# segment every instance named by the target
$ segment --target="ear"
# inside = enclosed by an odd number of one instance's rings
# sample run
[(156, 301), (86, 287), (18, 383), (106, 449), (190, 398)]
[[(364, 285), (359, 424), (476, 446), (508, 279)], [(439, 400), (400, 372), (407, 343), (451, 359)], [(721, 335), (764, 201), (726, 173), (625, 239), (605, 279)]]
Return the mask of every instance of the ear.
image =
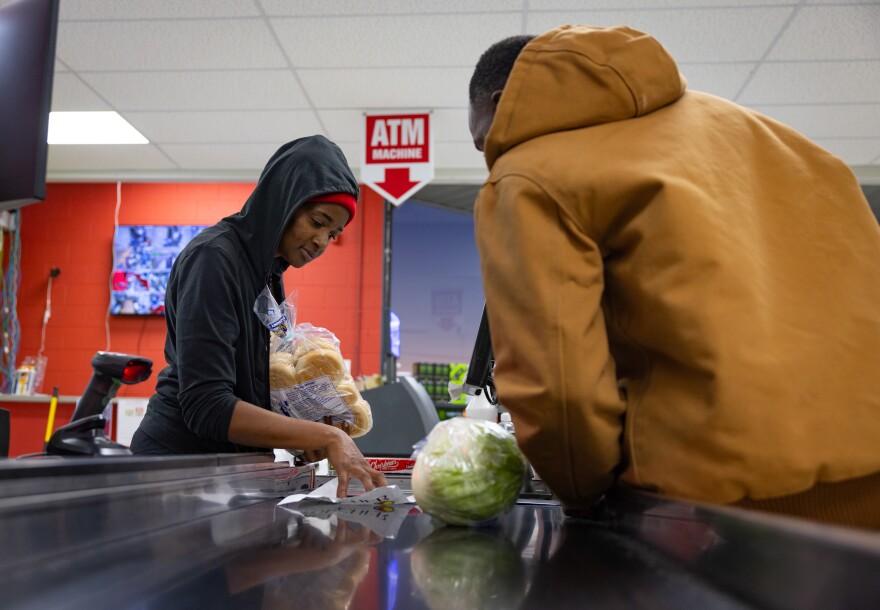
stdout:
[(493, 105), (497, 107), (497, 105), (499, 101), (502, 94), (502, 90), (497, 90), (493, 92), (492, 93), (490, 97), (490, 98), (493, 103)]

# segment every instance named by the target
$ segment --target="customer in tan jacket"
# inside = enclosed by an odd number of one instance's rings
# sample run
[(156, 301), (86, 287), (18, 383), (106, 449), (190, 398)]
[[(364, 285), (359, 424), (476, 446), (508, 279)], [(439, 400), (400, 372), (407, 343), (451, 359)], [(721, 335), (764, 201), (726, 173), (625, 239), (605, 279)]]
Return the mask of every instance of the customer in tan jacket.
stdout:
[(475, 225), (496, 364), (495, 377), (499, 398), (512, 415), (520, 445), (535, 468), (571, 512), (589, 508), (608, 489), (616, 484), (704, 502), (729, 503), (852, 525), (880, 528), (880, 230), (852, 172), (844, 163), (787, 126), (726, 100), (688, 89), (673, 59), (655, 39), (630, 28), (563, 27), (536, 37), (514, 37), (492, 46), (478, 62), (470, 87), (470, 124), (476, 147), (484, 152), (490, 174), (475, 205)]

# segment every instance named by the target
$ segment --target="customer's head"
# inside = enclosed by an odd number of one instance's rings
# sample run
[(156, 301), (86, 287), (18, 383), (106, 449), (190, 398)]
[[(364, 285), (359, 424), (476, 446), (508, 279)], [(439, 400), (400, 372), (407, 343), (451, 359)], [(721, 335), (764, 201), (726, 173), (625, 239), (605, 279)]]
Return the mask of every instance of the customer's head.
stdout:
[(476, 148), (482, 151), (485, 139), (494, 118), (496, 108), (502, 92), (516, 60), (522, 50), (535, 36), (529, 35), (519, 35), (506, 38), (491, 45), (479, 58), (469, 84), (469, 126)]
[(356, 208), (356, 200), (353, 195), (346, 193), (329, 193), (311, 198), (298, 208), (282, 235), (275, 255), (280, 257), (292, 267), (300, 268), (317, 258), (325, 252), (330, 243), (340, 236), (344, 228), (353, 219)]

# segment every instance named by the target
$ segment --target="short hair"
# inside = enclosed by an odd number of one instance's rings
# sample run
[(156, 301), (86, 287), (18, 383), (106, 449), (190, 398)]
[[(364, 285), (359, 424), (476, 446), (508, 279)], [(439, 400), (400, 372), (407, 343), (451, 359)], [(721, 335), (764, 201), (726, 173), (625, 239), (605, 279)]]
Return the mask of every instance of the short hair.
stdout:
[(517, 35), (500, 40), (492, 45), (482, 54), (477, 63), (469, 85), (469, 99), (472, 104), (486, 94), (503, 89), (516, 60), (522, 50), (536, 36), (532, 35)]

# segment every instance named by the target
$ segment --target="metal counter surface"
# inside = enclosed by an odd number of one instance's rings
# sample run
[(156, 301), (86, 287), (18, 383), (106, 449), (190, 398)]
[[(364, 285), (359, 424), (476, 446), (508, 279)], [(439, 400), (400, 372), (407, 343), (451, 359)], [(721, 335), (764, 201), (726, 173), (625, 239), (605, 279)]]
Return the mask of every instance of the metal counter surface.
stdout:
[[(315, 484), (311, 471), (296, 471), (266, 458), (221, 459), (206, 461), (122, 463), (99, 473), (81, 470), (79, 475), (52, 476), (52, 467), (35, 468), (41, 475), (26, 478), (0, 477), (0, 608), (318, 608), (389, 609), (492, 608), (848, 608), (875, 607), (880, 595), (880, 546), (877, 539), (850, 531), (675, 502), (641, 494), (615, 496), (595, 520), (570, 520), (552, 500), (524, 499), (489, 529), (447, 528), (410, 504), (345, 514), (341, 511), (318, 517), (276, 505), (281, 497)], [(6, 496), (7, 485), (14, 480), (43, 481), (46, 485)], [(406, 477), (392, 477), (391, 482), (406, 488)], [(69, 473), (73, 463), (56, 466)]]

